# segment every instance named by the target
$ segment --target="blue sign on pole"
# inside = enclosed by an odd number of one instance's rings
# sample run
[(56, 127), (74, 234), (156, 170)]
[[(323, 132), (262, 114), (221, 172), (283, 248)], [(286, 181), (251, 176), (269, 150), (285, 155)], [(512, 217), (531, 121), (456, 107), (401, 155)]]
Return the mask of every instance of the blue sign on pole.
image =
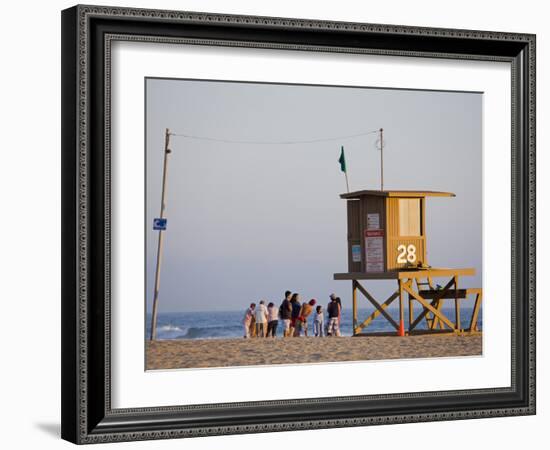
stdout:
[(167, 219), (165, 218), (155, 218), (153, 221), (153, 229), (156, 230), (166, 230), (167, 223)]

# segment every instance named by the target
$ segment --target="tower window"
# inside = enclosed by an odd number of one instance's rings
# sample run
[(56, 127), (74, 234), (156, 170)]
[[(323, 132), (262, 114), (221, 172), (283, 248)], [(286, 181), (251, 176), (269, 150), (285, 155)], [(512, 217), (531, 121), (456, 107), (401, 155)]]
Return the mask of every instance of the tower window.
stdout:
[(411, 199), (399, 199), (399, 236), (421, 236), (421, 200), (416, 198)]

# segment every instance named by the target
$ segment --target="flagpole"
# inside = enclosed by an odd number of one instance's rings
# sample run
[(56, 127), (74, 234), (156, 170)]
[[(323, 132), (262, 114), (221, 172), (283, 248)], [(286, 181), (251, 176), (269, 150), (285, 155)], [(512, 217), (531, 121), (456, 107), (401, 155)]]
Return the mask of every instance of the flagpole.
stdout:
[(346, 182), (347, 191), (349, 194), (349, 184), (347, 171), (347, 167), (345, 157), (344, 148), (345, 147), (341, 146), (341, 152), (340, 157), (338, 161), (340, 164), (340, 168), (343, 173), (344, 171)]
[[(158, 239), (155, 280), (152, 312), (150, 341), (156, 340), (157, 334), (157, 326), (158, 306), (160, 282), (160, 272), (163, 246), (164, 230), (160, 229)], [(166, 196), (167, 174), (168, 157), (171, 152), (169, 148), (170, 138), (170, 131), (167, 127), (165, 134), (164, 159), (163, 167), (162, 188), (161, 201), (160, 218), (165, 219)]]

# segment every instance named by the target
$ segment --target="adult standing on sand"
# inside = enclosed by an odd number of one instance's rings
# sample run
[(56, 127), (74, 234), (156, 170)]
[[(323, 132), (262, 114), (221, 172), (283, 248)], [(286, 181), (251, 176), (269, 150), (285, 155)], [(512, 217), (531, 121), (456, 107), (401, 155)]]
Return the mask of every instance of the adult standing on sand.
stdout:
[(283, 325), (283, 337), (289, 336), (290, 324), (291, 320), (292, 306), (290, 302), (291, 295), (291, 291), (285, 291), (285, 297), (280, 306), (279, 311), (279, 315), (282, 321)]
[(256, 326), (256, 333), (257, 337), (266, 337), (266, 331), (268, 318), (267, 311), (264, 300), (261, 300), (258, 307), (255, 312)]
[(330, 296), (330, 300), (332, 301), (333, 299), (337, 302), (339, 306), (338, 324), (340, 327), (341, 323), (341, 314), (342, 310), (341, 301), (340, 297), (336, 296), (333, 292)]
[(298, 293), (293, 293), (290, 302), (292, 307), (290, 327), (289, 332), (289, 336), (294, 336), (296, 321), (298, 318), (300, 314), (301, 308), (300, 298)]
[(308, 303), (304, 302), (301, 308), (300, 313), (296, 321), (295, 328), (294, 336), (299, 337), (301, 333), (302, 328), (305, 336), (308, 336), (307, 329), (307, 320), (308, 316), (312, 313), (313, 307), (316, 303), (316, 299), (311, 299)]
[(327, 311), (329, 319), (327, 329), (327, 336), (340, 336), (339, 324), (340, 310), (340, 306), (337, 301), (337, 297), (333, 294), (330, 295), (331, 301), (327, 307)]
[(252, 319), (250, 325), (250, 337), (256, 337), (257, 335), (256, 331), (256, 327), (255, 310), (253, 316), (252, 314)]
[(266, 337), (272, 336), (275, 339), (276, 335), (278, 324), (278, 310), (274, 304), (271, 301), (268, 305), (267, 310), (268, 317), (267, 332)]
[(255, 308), (255, 303), (251, 303), (249, 309), (248, 307), (246, 311), (243, 319), (244, 333), (244, 338), (250, 338), (250, 330)]

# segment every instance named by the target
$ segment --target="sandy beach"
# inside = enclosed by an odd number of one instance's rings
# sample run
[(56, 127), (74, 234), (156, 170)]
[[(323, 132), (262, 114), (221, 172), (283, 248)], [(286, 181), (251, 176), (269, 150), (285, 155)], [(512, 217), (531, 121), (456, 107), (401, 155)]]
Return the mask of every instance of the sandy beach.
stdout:
[(147, 370), (163, 369), (220, 367), (237, 366), (353, 361), (411, 358), (422, 358), (482, 355), (482, 335), (467, 336), (447, 335), (418, 335), (404, 337), (386, 336), (322, 338), (306, 337), (284, 339), (280, 338), (173, 340), (146, 341)]

